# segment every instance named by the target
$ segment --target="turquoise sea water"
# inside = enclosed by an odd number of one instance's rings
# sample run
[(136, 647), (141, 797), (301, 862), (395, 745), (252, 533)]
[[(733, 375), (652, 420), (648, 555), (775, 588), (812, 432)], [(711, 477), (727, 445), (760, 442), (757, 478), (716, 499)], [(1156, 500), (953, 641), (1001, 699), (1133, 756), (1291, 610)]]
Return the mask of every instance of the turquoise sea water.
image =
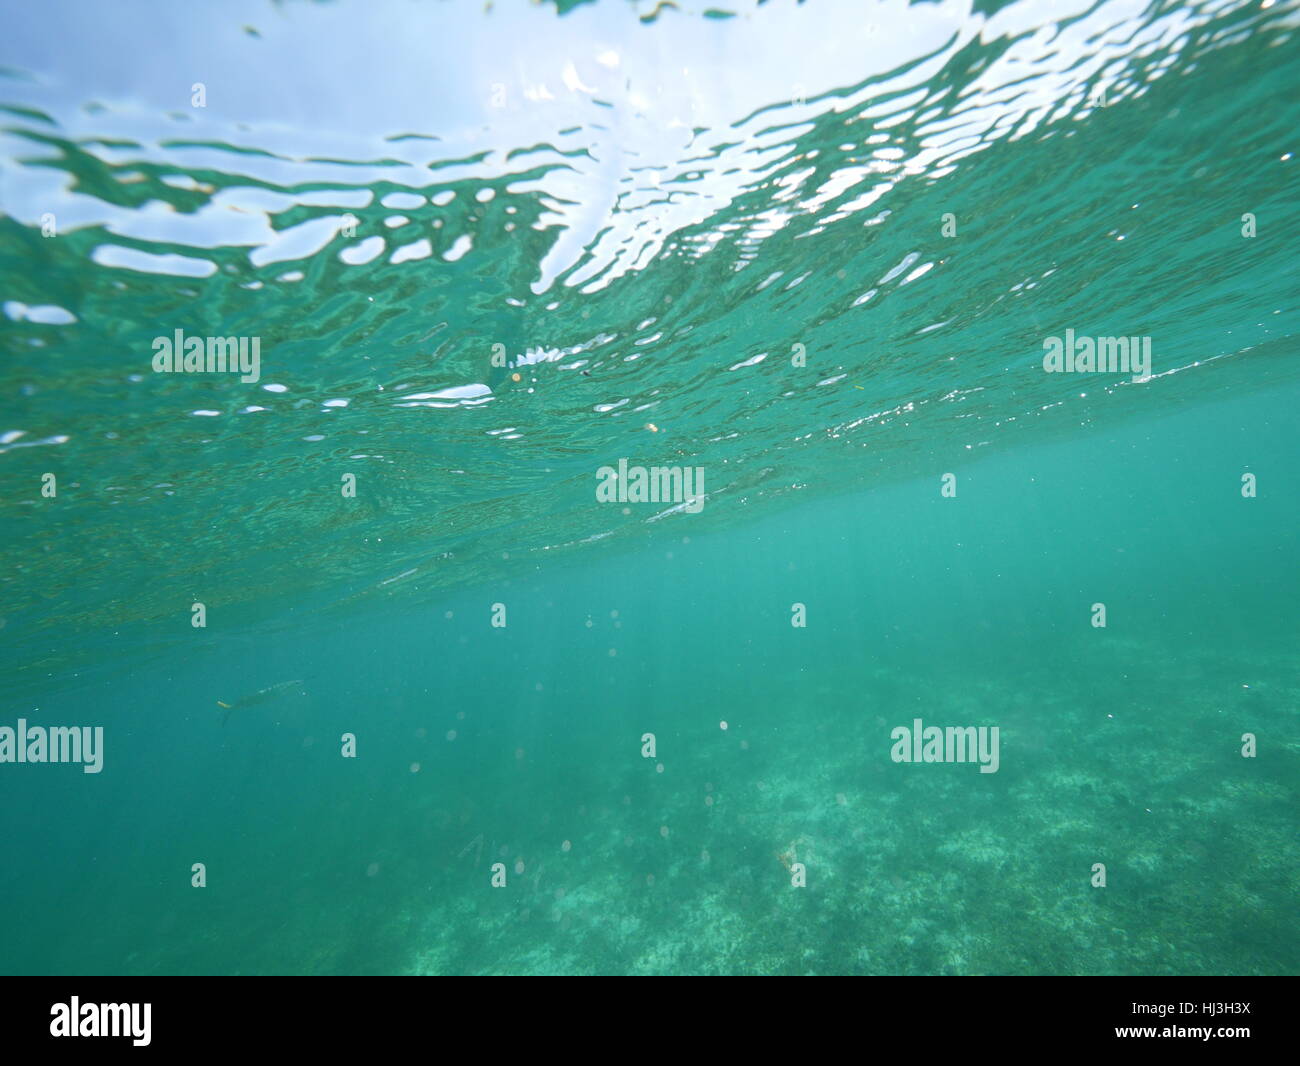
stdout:
[[(0, 5), (0, 504), (4, 518), (0, 725), (102, 727), (102, 770), (0, 761), (0, 971), (8, 973), (1279, 974), (1300, 970), (1297, 845), (1300, 387), (1296, 179), (1300, 4), (757, 4), (715, 10), (687, 5), (497, 3)], [(1044, 342), (1067, 334), (1150, 338), (1151, 374), (1044, 372)], [(894, 762), (893, 730), (923, 724), (999, 730), (999, 765)], [(258, 376), (154, 372), (155, 339), (258, 337)], [(700, 469), (703, 501), (599, 502), (598, 471), (619, 464)]]

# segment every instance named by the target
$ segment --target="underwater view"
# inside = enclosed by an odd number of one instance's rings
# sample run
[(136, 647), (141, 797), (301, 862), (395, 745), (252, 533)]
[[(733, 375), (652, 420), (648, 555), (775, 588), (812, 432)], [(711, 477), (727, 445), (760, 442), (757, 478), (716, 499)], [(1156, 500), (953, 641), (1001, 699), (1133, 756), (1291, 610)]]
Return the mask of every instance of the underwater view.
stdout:
[(15, 975), (1285, 975), (1300, 971), (1300, 0), (120, 0), (0, 0), (0, 691), (0, 973)]

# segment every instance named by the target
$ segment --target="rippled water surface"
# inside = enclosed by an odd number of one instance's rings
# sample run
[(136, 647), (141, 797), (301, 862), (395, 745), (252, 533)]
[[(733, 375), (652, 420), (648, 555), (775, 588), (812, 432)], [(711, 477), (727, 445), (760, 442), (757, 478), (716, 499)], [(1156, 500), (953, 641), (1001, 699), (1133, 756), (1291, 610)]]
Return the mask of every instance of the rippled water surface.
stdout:
[[(216, 774), (217, 809), (190, 796), (187, 822), (228, 859), (274, 870), (271, 826), (250, 810), (313, 827), (323, 808), (362, 839), (375, 797), (402, 813), (391, 825), (390, 859), (359, 846), (328, 875), (309, 875), (326, 844), (304, 842), (293, 932), (261, 931), (243, 966), (222, 955), (220, 926), (257, 929), (247, 914), (194, 915), (185, 901), (153, 901), (166, 927), (131, 926), (128, 941), (44, 954), (33, 943), (4, 969), (1232, 972), (1294, 970), (1294, 919), (1281, 916), (1285, 885), (1295, 889), (1294, 847), (1256, 882), (1243, 873), (1231, 918), (1262, 915), (1271, 933), (1250, 946), (1165, 958), (1155, 941), (1091, 955), (991, 948), (996, 875), (963, 881), (988, 934), (909, 957), (904, 942), (935, 942), (916, 917), (965, 890), (936, 878), (923, 905), (898, 866), (853, 833), (890, 819), (829, 770), (857, 721), (911, 720), (917, 679), (949, 671), (951, 715), (1022, 712), (1033, 755), (1058, 754), (1089, 713), (1131, 701), (1210, 729), (1218, 700), (1265, 688), (1271, 721), (1293, 725), (1300, 4), (1210, 1), (0, 4), (0, 457), (5, 714), (102, 715), (162, 746), (132, 766), (205, 752), (224, 761), (134, 779), (167, 796), (189, 773)], [(571, 794), (576, 766), (614, 772), (611, 754), (653, 728), (685, 736), (745, 708), (804, 756), (743, 785), (776, 809), (749, 811), (720, 840), (689, 842), (691, 879), (724, 860), (746, 885), (786, 877), (772, 855), (817, 838), (826, 868), (882, 886), (897, 898), (890, 945), (802, 959), (781, 935), (741, 951), (640, 956), (626, 947), (673, 909), (603, 930), (585, 947), (530, 946), (512, 963), (505, 933), (463, 930), (588, 928), (618, 889), (591, 886), (625, 864), (638, 892), (667, 859), (626, 858), (660, 830), (622, 820), (649, 785)], [(276, 742), (296, 755), (333, 745), (347, 711), (383, 731), (370, 741), (410, 780), (431, 784), (432, 756), (404, 746), (460, 730), (455, 797), (398, 793), (383, 774), (354, 787), (331, 764), (254, 801), (260, 773), (286, 765), (211, 708), (286, 679), (303, 688), (267, 700)], [(610, 848), (584, 873), (505, 913), (454, 878), (469, 878), (469, 854), (532, 834)], [(620, 460), (704, 470), (704, 507), (597, 505), (596, 468)], [(1150, 377), (1043, 373), (1043, 338), (1078, 333), (1153, 338)], [(256, 336), (258, 376), (154, 373), (154, 338)], [(1064, 614), (1140, 587), (1143, 619), (1098, 659), (1071, 646)], [(939, 476), (984, 469), (982, 529), (939, 521)], [(1272, 783), (1244, 810), (1283, 839), (1294, 828), (1294, 740)], [(1102, 675), (1118, 686), (1077, 699), (1057, 736), (1026, 710), (1027, 671), (1071, 700)], [(374, 949), (305, 947), (337, 899), (349, 898)], [(814, 779), (839, 818), (855, 802), (876, 813), (866, 821), (813, 830), (793, 814)], [(1043, 830), (1036, 856), (1094, 862), (1094, 842), (1054, 852), (1071, 821), (1003, 829), (1011, 838)], [(1226, 516), (1244, 468), (1262, 472), (1258, 523)], [(464, 908), (429, 918), (414, 854), (437, 855), (441, 901)], [(1124, 920), (1147, 927), (1189, 868), (1151, 888)], [(489, 605), (519, 600), (511, 645), (489, 644)], [(695, 765), (689, 818), (702, 817), (722, 769)], [(789, 604), (825, 594), (797, 649), (789, 643)], [(890, 674), (853, 675), (861, 656), (906, 643)], [(1242, 611), (1232, 648), (1208, 634), (1205, 612)], [(1140, 822), (1148, 803), (1128, 794), (1095, 828)], [(1067, 547), (1104, 540), (1123, 582)], [(1060, 920), (1039, 893), (1013, 904), (1042, 921), (1043, 944)], [(110, 860), (165, 880), (156, 851)], [(510, 777), (536, 750), (550, 752), (528, 787)], [(842, 906), (825, 933), (828, 946), (861, 921)], [(524, 827), (508, 813), (541, 805), (556, 824)], [(175, 846), (182, 895), (197, 847)], [(1190, 752), (1125, 771), (1146, 781)], [(186, 956), (170, 945), (178, 930), (202, 928)], [(988, 844), (978, 826), (956, 832), (973, 853)], [(206, 632), (191, 626), (191, 604), (209, 609)], [(1167, 673), (1120, 683), (1158, 660)], [(1110, 765), (1093, 747), (1099, 793)], [(57, 477), (57, 498), (41, 495), (42, 476)]]

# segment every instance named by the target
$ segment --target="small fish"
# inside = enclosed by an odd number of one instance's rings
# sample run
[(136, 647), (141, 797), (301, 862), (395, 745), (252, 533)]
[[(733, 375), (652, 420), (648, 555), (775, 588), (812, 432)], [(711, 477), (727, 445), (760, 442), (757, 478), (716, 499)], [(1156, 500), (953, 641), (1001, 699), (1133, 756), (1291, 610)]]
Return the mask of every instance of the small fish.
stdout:
[(259, 704), (285, 693), (289, 690), (304, 683), (303, 679), (294, 679), (280, 682), (273, 684), (241, 698), (232, 704), (221, 700), (216, 701), (217, 705), (225, 710), (221, 725), (225, 725), (234, 709), (240, 709)]

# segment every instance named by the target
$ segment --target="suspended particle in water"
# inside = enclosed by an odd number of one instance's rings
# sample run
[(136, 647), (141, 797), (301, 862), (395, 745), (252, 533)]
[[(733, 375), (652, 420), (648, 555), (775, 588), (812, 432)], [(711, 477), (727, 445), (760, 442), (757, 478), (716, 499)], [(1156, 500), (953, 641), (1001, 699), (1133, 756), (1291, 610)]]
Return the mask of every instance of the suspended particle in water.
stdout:
[(420, 773), (421, 764), (418, 762), (412, 762), (409, 769), (412, 774)]
[(648, 886), (653, 886), (655, 879), (654, 874), (648, 874), (646, 878), (646, 882)]
[(455, 740), (457, 736), (457, 731), (453, 729), (454, 730), (449, 730), (446, 734), (446, 739), (450, 742)]
[(721, 730), (725, 732), (728, 728), (728, 724), (726, 720), (722, 720), (719, 724)]
[(568, 840), (564, 840), (561, 846), (562, 851), (566, 853), (571, 850), (571, 842)]
[(522, 859), (518, 859), (515, 864), (514, 868), (516, 875), (522, 875), (525, 869), (525, 865)]
[(706, 795), (704, 802), (706, 806), (710, 807), (714, 804), (714, 799), (712, 795)]
[(660, 834), (662, 838), (667, 838), (669, 834), (669, 828), (665, 825), (660, 827)]
[(377, 863), (372, 863), (368, 865), (366, 872), (366, 876), (372, 878), (377, 876), (381, 866)]
[(664, 764), (659, 762), (656, 766), (656, 773), (662, 774), (664, 771)]

